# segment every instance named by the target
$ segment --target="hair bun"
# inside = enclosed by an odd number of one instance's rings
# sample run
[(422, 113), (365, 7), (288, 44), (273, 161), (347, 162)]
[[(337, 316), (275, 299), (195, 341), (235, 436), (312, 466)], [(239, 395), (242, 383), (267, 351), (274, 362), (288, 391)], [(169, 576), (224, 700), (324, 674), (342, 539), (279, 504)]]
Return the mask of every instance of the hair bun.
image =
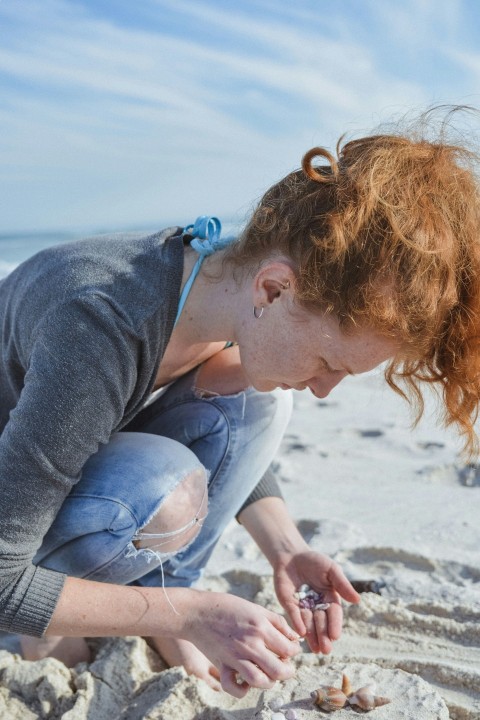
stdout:
[[(324, 148), (318, 147), (314, 147), (305, 154), (302, 159), (302, 169), (307, 176), (315, 182), (327, 184), (338, 179), (339, 171), (338, 163), (334, 156), (329, 151)], [(331, 175), (327, 173), (319, 171), (319, 169), (312, 166), (312, 160), (318, 156), (327, 160), (331, 169)]]

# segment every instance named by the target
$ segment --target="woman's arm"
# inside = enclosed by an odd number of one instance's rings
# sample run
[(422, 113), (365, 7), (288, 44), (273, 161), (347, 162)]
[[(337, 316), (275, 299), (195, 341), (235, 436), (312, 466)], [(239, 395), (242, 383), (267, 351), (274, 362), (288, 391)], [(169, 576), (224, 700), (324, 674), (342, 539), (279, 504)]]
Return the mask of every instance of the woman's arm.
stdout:
[(105, 302), (94, 297), (86, 297), (62, 305), (41, 319), (35, 329), (35, 340), (25, 352), (28, 362), (19, 398), (0, 437), (0, 629), (40, 636), (47, 627), (62, 587), (64, 577), (45, 568), (33, 566), (32, 560), (67, 495), (79, 479), (84, 464), (98, 449), (100, 443), (106, 443), (121, 420), (136, 380), (136, 345), (127, 333), (120, 332), (121, 321)]
[[(300, 650), (296, 635), (281, 616), (240, 598), (222, 593), (210, 593), (184, 588), (154, 588), (113, 585), (68, 577), (47, 631), (46, 635), (81, 636), (120, 636), (129, 635), (162, 636), (186, 639), (195, 644), (219, 670), (223, 689), (238, 697), (244, 695), (250, 686), (269, 688), (278, 680), (284, 680), (292, 676), (295, 671), (287, 660)], [(237, 673), (245, 681), (239, 686), (236, 680)]]
[[(358, 602), (360, 598), (337, 564), (325, 555), (312, 551), (302, 537), (289, 514), (283, 500), (277, 497), (266, 497), (245, 507), (239, 515), (239, 520), (245, 527), (269, 561), (273, 568), (275, 588), (278, 599), (291, 618), (294, 629), (301, 635), (306, 637), (313, 652), (331, 652), (332, 642), (340, 637), (342, 622), (342, 611), (340, 597), (350, 602)], [(330, 606), (326, 612), (301, 609), (294, 594), (302, 584), (307, 584), (316, 590), (323, 593)]]

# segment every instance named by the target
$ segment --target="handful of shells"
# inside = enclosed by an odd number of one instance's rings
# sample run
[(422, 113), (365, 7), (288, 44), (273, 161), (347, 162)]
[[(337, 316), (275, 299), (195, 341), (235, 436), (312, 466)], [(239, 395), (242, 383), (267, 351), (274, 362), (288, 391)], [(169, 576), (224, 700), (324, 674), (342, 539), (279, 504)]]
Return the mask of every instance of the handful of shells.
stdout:
[(304, 609), (315, 610), (326, 610), (330, 607), (330, 603), (325, 602), (325, 597), (323, 593), (315, 591), (309, 585), (303, 584), (293, 596), (299, 601), (299, 607)]
[(339, 710), (348, 705), (352, 706), (355, 710), (367, 712), (391, 702), (389, 698), (375, 695), (376, 687), (374, 683), (364, 686), (354, 692), (349, 679), (345, 674), (342, 677), (342, 687), (322, 686), (311, 693), (311, 697), (319, 708), (328, 712)]

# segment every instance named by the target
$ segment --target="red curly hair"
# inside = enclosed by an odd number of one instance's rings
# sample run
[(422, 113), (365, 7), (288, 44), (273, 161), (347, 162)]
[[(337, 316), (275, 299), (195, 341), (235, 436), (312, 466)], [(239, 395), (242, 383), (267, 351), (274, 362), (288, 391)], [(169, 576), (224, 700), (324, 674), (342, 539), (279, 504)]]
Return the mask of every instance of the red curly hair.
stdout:
[[(388, 364), (384, 376), (391, 387), (415, 403), (418, 421), (423, 411), (421, 382), (436, 383), (443, 395), (445, 424), (456, 424), (465, 439), (465, 448), (470, 455), (479, 450), (474, 428), (480, 396), (480, 195), (475, 169), (479, 157), (464, 145), (447, 143), (444, 139), (445, 122), (437, 140), (428, 140), (416, 130), (409, 133), (376, 135), (337, 145), (337, 159), (321, 146), (309, 150), (303, 158), (302, 169), (291, 173), (266, 192), (237, 243), (229, 251), (227, 261), (239, 267), (250, 266), (275, 252), (291, 257), (296, 267), (296, 300), (309, 310), (335, 313), (345, 333), (357, 325), (368, 325), (399, 338), (404, 352)], [(327, 166), (314, 166), (316, 158), (329, 161)], [(403, 380), (405, 392), (398, 385)]]

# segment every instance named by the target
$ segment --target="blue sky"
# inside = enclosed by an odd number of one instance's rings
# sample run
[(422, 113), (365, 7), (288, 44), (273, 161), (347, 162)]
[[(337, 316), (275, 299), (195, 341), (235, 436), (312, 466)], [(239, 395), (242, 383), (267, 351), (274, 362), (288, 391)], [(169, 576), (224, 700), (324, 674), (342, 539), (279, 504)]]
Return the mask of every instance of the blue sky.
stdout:
[(480, 2), (471, 0), (220, 0), (0, 0), (0, 232), (80, 227), (102, 230), (187, 223), (203, 212), (242, 222), (264, 189), (299, 164), (303, 152), (320, 143), (332, 149), (340, 133), (365, 134), (383, 120), (439, 102), (480, 104)]

